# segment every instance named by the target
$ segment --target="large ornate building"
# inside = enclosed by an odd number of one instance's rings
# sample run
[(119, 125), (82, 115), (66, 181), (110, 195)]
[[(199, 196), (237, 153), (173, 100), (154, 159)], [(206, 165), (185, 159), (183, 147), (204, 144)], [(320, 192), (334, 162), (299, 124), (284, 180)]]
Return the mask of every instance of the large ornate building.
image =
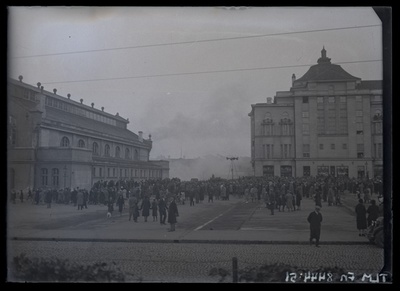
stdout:
[(94, 102), (90, 106), (83, 104), (83, 98), (79, 102), (72, 100), (70, 94), (66, 97), (59, 96), (56, 89), (51, 92), (45, 91), (39, 82), (36, 87), (22, 82), (22, 75), (19, 80), (9, 79), (8, 84), (8, 168), (9, 172), (8, 179), (9, 189), (24, 190), (28, 188), (73, 188), (77, 187), (89, 189), (96, 182), (102, 180), (129, 180), (158, 179), (169, 178), (169, 161), (150, 161), (149, 156), (152, 146), (151, 136), (147, 139), (143, 138), (142, 133), (136, 134), (127, 129), (128, 119), (122, 118), (119, 114), (113, 115), (105, 112), (103, 106), (101, 110), (94, 108)]
[(383, 171), (382, 148), (382, 81), (364, 81), (347, 73), (341, 66), (331, 63), (324, 48), (316, 65), (311, 66), (307, 72), (298, 80), (293, 73), (292, 80), (292, 86), (289, 91), (277, 92), (275, 98), (268, 97), (265, 103), (251, 104), (252, 109), (249, 115), (251, 119), (251, 152), (253, 169), (256, 176), (289, 176), (298, 177), (302, 176), (331, 175), (335, 176), (346, 175), (350, 177), (366, 177), (381, 176)]

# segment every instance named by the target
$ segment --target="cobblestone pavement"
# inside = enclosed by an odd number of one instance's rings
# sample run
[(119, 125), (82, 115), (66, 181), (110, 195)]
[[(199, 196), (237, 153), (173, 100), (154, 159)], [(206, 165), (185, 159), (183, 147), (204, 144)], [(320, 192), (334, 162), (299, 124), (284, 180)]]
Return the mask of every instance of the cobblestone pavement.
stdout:
[[(131, 282), (218, 282), (220, 277), (208, 276), (211, 268), (223, 268), (231, 272), (233, 257), (237, 257), (239, 269), (254, 266), (259, 266), (265, 263), (283, 263), (313, 271), (320, 267), (336, 267), (341, 268), (348, 272), (352, 272), (359, 277), (365, 274), (377, 274), (383, 266), (383, 251), (372, 245), (324, 245), (319, 248), (307, 245), (285, 245), (217, 244), (179, 243), (131, 243), (109, 242), (62, 242), (40, 241), (11, 241), (12, 247), (9, 252), (9, 259), (24, 252), (30, 257), (34, 257), (68, 259), (83, 264), (89, 264), (97, 262), (114, 262), (126, 275), (126, 281)], [(229, 276), (226, 282), (232, 282)], [(342, 274), (333, 274), (337, 277)]]

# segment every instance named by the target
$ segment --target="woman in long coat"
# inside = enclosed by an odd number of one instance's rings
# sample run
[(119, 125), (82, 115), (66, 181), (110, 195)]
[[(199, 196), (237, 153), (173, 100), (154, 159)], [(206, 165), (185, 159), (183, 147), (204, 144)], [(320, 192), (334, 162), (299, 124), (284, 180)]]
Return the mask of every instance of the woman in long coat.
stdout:
[(179, 215), (177, 206), (175, 202), (175, 197), (173, 197), (171, 202), (168, 208), (168, 223), (170, 223), (170, 229), (167, 231), (175, 231), (175, 225), (177, 222), (177, 218)]
[(122, 213), (125, 202), (124, 199), (123, 194), (120, 194), (117, 200), (117, 204), (119, 208), (120, 217), (121, 215), (122, 217)]
[(365, 233), (367, 228), (367, 224), (366, 213), (367, 215), (366, 209), (363, 203), (363, 199), (359, 199), (359, 203), (357, 204), (355, 208), (356, 216), (356, 222), (357, 228), (359, 231), (359, 236), (365, 236)]
[(140, 208), (142, 211), (142, 216), (144, 217), (144, 221), (147, 222), (147, 219), (150, 214), (150, 210), (151, 204), (148, 196), (145, 196), (142, 201), (141, 207)]

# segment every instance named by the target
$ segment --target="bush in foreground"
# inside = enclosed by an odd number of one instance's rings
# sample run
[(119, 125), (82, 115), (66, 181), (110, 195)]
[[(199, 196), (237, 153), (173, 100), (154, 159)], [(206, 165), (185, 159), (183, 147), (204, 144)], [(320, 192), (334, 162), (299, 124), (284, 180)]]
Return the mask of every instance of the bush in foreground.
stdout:
[(14, 257), (10, 267), (10, 274), (13, 280), (13, 281), (36, 282), (125, 282), (125, 276), (115, 264), (108, 265), (107, 263), (96, 263), (89, 265), (84, 265), (56, 258), (45, 259), (43, 258), (29, 258), (24, 254)]

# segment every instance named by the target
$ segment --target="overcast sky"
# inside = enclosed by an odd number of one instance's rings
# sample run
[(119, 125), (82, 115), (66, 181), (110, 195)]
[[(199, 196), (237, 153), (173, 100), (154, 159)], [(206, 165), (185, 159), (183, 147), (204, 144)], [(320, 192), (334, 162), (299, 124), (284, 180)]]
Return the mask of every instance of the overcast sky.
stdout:
[(364, 80), (382, 80), (382, 63), (378, 60), (382, 60), (382, 39), (381, 22), (372, 9), (367, 7), (301, 8), (256, 7), (233, 9), (214, 7), (49, 7), (9, 7), (9, 29), (8, 33), (9, 57), (9, 76), (16, 79), (23, 74), (23, 82), (33, 85), (40, 81), (48, 92), (57, 87), (57, 94), (65, 96), (69, 93), (74, 101), (83, 98), (85, 104), (95, 103), (96, 109), (104, 106), (106, 111), (130, 119), (129, 129), (134, 132), (143, 131), (145, 139), (151, 133), (153, 142), (151, 158), (155, 159), (162, 155), (173, 158), (193, 158), (206, 155), (250, 156), (250, 120), (248, 116), (252, 104), (266, 101), (266, 97), (274, 97), (277, 91), (289, 91), (293, 72), (299, 79), (308, 69), (309, 65), (316, 64), (324, 45), (332, 63), (359, 62), (340, 65), (349, 73)]

